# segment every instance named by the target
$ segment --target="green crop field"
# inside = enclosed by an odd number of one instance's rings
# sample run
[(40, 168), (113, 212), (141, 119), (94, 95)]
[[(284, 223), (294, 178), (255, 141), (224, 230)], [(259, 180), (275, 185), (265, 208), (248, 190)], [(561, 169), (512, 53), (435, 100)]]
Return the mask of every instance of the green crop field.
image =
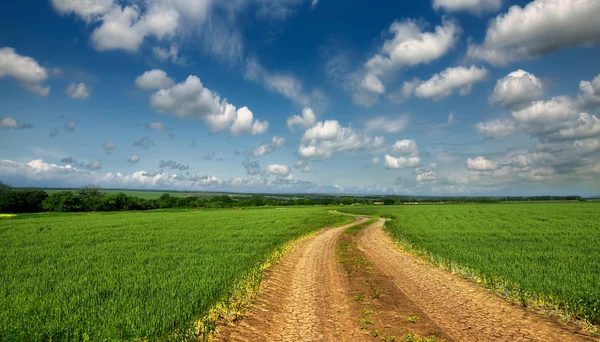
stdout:
[(164, 339), (174, 332), (186, 330), (212, 306), (226, 298), (240, 280), (254, 271), (287, 242), (325, 226), (338, 225), (350, 221), (347, 216), (329, 214), (326, 208), (304, 208), (197, 211), (165, 211), (69, 214), (2, 215), (0, 222), (0, 341), (117, 340)]
[(427, 253), (431, 260), (438, 264), (467, 274), (474, 271), (478, 279), (488, 286), (526, 304), (536, 302), (557, 305), (561, 309), (575, 316), (596, 323), (600, 323), (600, 205), (596, 203), (579, 203), (548, 204), (450, 205), (420, 205), (349, 207), (339, 209), (344, 212), (377, 215), (390, 218), (385, 227), (395, 239), (407, 243), (416, 250)]

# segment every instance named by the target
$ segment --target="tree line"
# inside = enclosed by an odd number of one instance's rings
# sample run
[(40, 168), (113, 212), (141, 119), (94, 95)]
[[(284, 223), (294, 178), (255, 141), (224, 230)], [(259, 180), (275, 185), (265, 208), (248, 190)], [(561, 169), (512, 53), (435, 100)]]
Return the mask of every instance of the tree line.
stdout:
[(419, 197), (399, 196), (373, 197), (353, 196), (340, 197), (329, 195), (311, 195), (265, 196), (261, 195), (241, 196), (219, 195), (211, 197), (201, 197), (197, 196), (177, 197), (164, 192), (158, 199), (146, 199), (121, 193), (105, 194), (99, 187), (93, 186), (83, 187), (75, 191), (67, 190), (54, 192), (50, 195), (42, 189), (16, 189), (0, 182), (0, 213), (29, 213), (49, 211), (67, 212), (114, 211), (163, 209), (170, 208), (219, 208), (306, 205), (333, 205), (378, 204), (389, 205), (407, 203), (490, 203), (533, 201), (560, 201), (564, 200), (581, 201), (581, 196), (546, 196), (524, 197)]

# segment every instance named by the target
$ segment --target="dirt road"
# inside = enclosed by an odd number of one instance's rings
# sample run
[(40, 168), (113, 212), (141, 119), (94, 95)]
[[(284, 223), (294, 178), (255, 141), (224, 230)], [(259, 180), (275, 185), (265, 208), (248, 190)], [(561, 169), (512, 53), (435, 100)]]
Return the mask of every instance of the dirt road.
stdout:
[(400, 340), (410, 334), (448, 341), (597, 341), (573, 326), (546, 319), (539, 315), (525, 312), (522, 308), (510, 304), (469, 281), (443, 270), (400, 250), (382, 230), (382, 219), (353, 235), (342, 234), (347, 227), (364, 222), (368, 218), (359, 218), (355, 223), (342, 227), (326, 229), (300, 243), (265, 275), (258, 300), (245, 318), (232, 325), (219, 327), (218, 341), (361, 341)]

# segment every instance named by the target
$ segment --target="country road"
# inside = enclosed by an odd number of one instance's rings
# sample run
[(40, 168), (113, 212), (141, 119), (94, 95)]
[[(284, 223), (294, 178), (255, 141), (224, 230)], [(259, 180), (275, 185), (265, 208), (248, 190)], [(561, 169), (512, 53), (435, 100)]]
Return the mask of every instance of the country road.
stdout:
[[(407, 334), (449, 341), (599, 341), (575, 326), (548, 319), (513, 305), (473, 283), (447, 271), (438, 268), (399, 249), (382, 228), (384, 221), (380, 219), (351, 236), (342, 233), (348, 228), (365, 222), (368, 218), (361, 217), (350, 225), (325, 229), (314, 236), (302, 241), (276, 265), (266, 273), (257, 302), (244, 318), (232, 325), (219, 327), (218, 341), (361, 341), (400, 340)], [(342, 256), (347, 261), (340, 263)], [(339, 249), (343, 244), (344, 252)]]

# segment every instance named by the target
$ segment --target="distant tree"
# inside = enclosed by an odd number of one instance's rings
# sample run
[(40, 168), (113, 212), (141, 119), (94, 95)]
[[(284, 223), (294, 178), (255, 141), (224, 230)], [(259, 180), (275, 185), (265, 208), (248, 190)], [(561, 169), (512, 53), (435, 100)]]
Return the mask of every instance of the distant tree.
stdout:
[(103, 200), (104, 194), (100, 191), (100, 187), (91, 185), (84, 187), (80, 188), (77, 193), (82, 203), (82, 211), (95, 211), (100, 210)]
[(395, 204), (395, 199), (393, 198), (388, 197), (383, 200), (384, 205), (391, 205)]
[(43, 209), (50, 211), (65, 212), (72, 212), (81, 211), (82, 207), (80, 198), (70, 191), (60, 191), (52, 194), (45, 199), (42, 204)]
[(116, 194), (115, 194), (104, 197), (101, 206), (103, 211), (116, 211), (129, 210), (136, 205), (134, 205), (137, 201), (132, 198), (121, 192)]
[(345, 197), (340, 200), (340, 202), (341, 204), (346, 205), (350, 205), (354, 203), (354, 199), (349, 197)]

